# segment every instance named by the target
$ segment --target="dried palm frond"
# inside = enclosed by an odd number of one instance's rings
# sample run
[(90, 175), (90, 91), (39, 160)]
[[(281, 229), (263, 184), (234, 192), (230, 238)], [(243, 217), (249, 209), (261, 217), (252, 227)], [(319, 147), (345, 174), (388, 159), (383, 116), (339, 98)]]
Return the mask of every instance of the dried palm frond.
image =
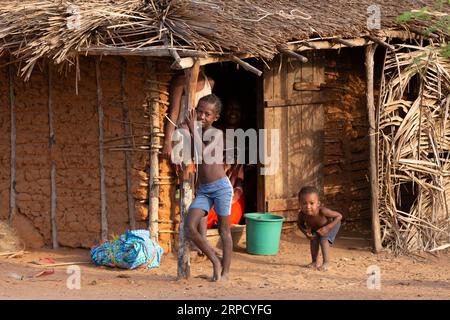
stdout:
[[(379, 180), (380, 214), (383, 244), (398, 254), (402, 254), (418, 250), (434, 251), (440, 248), (447, 248), (446, 244), (450, 243), (450, 123), (449, 119), (450, 87), (450, 62), (444, 56), (439, 46), (431, 46), (423, 47), (407, 45), (398, 45), (397, 52), (387, 53), (384, 75), (386, 84), (382, 89), (378, 123), (379, 133)], [(408, 208), (405, 197), (406, 193), (413, 198)], [(405, 193), (405, 186), (410, 190)]]

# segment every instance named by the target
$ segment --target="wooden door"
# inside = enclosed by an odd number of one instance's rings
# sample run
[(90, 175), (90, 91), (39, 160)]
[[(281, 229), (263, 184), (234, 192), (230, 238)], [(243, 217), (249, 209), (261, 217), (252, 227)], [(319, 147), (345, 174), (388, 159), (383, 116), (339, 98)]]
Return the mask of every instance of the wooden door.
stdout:
[[(263, 177), (265, 206), (266, 211), (284, 215), (290, 220), (295, 219), (299, 208), (296, 194), (303, 185), (315, 185), (321, 192), (323, 187), (323, 147), (324, 125), (324, 110), (323, 103), (326, 98), (323, 93), (324, 71), (323, 59), (318, 56), (310, 56), (308, 64), (283, 56), (279, 56), (271, 62), (269, 71), (266, 67), (264, 74), (264, 99), (263, 128), (268, 129), (279, 129), (279, 166), (274, 175), (267, 175)], [(268, 156), (272, 155), (269, 147)]]

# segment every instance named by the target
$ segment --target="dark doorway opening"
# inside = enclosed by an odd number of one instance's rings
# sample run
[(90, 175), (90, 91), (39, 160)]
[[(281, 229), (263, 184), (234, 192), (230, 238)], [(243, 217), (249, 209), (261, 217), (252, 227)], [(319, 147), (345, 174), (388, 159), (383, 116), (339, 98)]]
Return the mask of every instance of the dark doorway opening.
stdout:
[[(241, 118), (237, 127), (246, 130), (251, 129), (258, 130), (258, 117), (257, 112), (260, 101), (259, 96), (261, 93), (261, 78), (241, 68), (235, 62), (224, 62), (205, 66), (205, 73), (214, 79), (215, 83), (213, 91), (223, 102), (223, 110), (220, 119), (216, 122), (215, 126), (224, 129), (230, 128), (230, 123), (235, 115), (230, 111), (231, 105), (239, 104), (240, 110)], [(248, 164), (248, 149), (256, 146), (249, 146), (247, 138), (246, 145), (246, 164), (244, 164), (244, 176), (243, 187), (245, 202), (245, 208), (243, 213), (257, 212), (257, 176), (258, 173), (256, 164)], [(253, 65), (258, 65), (257, 60), (253, 59), (247, 61)], [(239, 224), (244, 224), (245, 220), (242, 214)]]

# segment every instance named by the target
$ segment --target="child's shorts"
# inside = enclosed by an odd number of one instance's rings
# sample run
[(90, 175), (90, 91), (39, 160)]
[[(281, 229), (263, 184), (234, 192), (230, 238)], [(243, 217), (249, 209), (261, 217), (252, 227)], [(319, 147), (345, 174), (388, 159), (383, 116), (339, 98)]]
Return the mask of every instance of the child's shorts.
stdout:
[(323, 236), (319, 235), (319, 234), (315, 232), (313, 233), (317, 235), (319, 242), (320, 240), (324, 240), (326, 239), (331, 244), (333, 244), (336, 236), (338, 232), (341, 225), (341, 224), (342, 223), (338, 222), (333, 229), (331, 229), (327, 235)]
[(192, 203), (190, 209), (196, 208), (201, 209), (205, 212), (205, 216), (209, 211), (214, 204), (214, 209), (219, 216), (229, 216), (231, 213), (231, 207), (233, 196), (233, 188), (230, 181), (226, 176), (222, 178), (217, 180), (210, 183), (200, 185), (196, 197)]

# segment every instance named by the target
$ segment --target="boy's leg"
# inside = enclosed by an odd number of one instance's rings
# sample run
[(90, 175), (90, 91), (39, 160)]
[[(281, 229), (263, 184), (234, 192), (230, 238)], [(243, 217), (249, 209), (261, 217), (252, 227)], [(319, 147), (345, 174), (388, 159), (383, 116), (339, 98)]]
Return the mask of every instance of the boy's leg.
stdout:
[(231, 256), (233, 249), (233, 245), (230, 227), (230, 215), (226, 216), (222, 216), (218, 215), (219, 229), (220, 236), (222, 241), (223, 254), (222, 263), (222, 273), (221, 275), (223, 280), (227, 280), (230, 268), (231, 262)]
[(209, 244), (205, 237), (200, 234), (198, 230), (201, 220), (205, 215), (205, 211), (197, 208), (193, 208), (189, 210), (187, 218), (186, 228), (187, 228), (186, 232), (189, 238), (208, 258), (212, 262), (213, 266), (213, 281), (220, 281), (222, 268), (220, 260), (216, 255), (213, 249)]
[(310, 248), (312, 261), (311, 263), (307, 265), (307, 267), (312, 268), (316, 268), (317, 266), (317, 259), (319, 251), (319, 241), (317, 237), (311, 240), (310, 241)]
[(329, 258), (330, 260), (329, 253), (329, 244), (328, 239), (322, 239), (320, 242), (320, 246), (322, 251), (323, 259), (323, 263), (321, 267), (320, 268), (321, 271), (327, 271), (329, 266)]
[[(206, 239), (207, 231), (207, 226), (208, 220), (207, 216), (206, 216), (201, 219), (199, 224), (198, 225), (198, 231), (201, 235), (203, 237)], [(191, 241), (191, 250), (196, 252), (198, 256), (203, 256), (204, 258), (204, 254), (201, 250), (195, 243)]]

